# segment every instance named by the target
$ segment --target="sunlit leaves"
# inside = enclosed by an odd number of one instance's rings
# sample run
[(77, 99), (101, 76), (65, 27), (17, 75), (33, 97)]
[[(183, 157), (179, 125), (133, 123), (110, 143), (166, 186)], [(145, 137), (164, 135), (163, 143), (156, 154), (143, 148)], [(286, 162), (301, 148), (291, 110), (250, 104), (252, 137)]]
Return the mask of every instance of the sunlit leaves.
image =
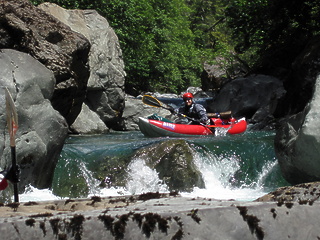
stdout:
[[(126, 83), (126, 92), (133, 94), (138, 94), (142, 91), (150, 91), (179, 92), (191, 85), (200, 86), (200, 75), (204, 62), (217, 64), (226, 69), (230, 67), (237, 58), (251, 66), (261, 62), (260, 59), (266, 56), (273, 56), (278, 62), (290, 64), (289, 52), (293, 58), (311, 37), (320, 33), (320, 6), (317, 1), (307, 0), (165, 0), (49, 0), (65, 8), (96, 9), (102, 16), (106, 17), (118, 36), (123, 54), (127, 74)], [(31, 0), (35, 5), (45, 1), (42, 0)]]

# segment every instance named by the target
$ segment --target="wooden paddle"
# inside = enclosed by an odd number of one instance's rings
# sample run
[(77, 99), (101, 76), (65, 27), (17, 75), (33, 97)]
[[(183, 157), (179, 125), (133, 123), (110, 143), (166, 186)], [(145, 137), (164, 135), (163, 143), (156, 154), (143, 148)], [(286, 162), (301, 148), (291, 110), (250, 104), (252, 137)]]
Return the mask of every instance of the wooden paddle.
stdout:
[[(16, 152), (15, 135), (18, 129), (18, 117), (14, 103), (14, 102), (10, 93), (7, 88), (5, 88), (6, 104), (7, 122), (10, 138), (11, 155), (12, 161), (12, 168), (13, 174), (16, 174), (17, 170), (16, 156)], [(19, 201), (18, 190), (18, 186), (16, 182), (13, 183), (14, 187), (14, 202), (18, 203)]]
[(207, 113), (207, 116), (210, 118), (216, 118), (227, 119), (231, 118), (232, 113), (230, 112), (232, 111), (226, 111), (228, 112), (213, 113)]
[(142, 98), (143, 103), (153, 107), (159, 107), (168, 110), (173, 114), (187, 118), (189, 120), (196, 122), (210, 130), (213, 134), (215, 131), (215, 129), (211, 127), (217, 127), (215, 126), (209, 126), (202, 123), (198, 120), (176, 112), (171, 108), (163, 106), (164, 104), (162, 103), (156, 98), (149, 95), (144, 95)]

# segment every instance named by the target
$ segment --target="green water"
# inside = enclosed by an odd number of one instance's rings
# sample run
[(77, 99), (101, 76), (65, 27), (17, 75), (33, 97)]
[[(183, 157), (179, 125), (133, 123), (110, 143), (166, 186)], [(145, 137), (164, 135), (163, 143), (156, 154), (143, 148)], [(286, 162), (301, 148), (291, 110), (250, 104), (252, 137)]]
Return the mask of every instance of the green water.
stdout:
[[(67, 197), (86, 197), (90, 195), (114, 195), (114, 189), (118, 189), (119, 194), (131, 194), (132, 184), (134, 189), (143, 189), (140, 191), (150, 191), (159, 190), (156, 185), (158, 180), (156, 174), (139, 162), (140, 165), (130, 164), (138, 169), (131, 178), (130, 183), (127, 175), (128, 171), (121, 163), (129, 164), (137, 160), (131, 158), (137, 149), (162, 141), (167, 141), (169, 138), (146, 138), (139, 132), (118, 132), (109, 134), (86, 136), (70, 136), (67, 140), (62, 152), (55, 172), (52, 190), (56, 196)], [(274, 132), (248, 132), (238, 135), (227, 136), (183, 138), (195, 150), (194, 160), (197, 164), (206, 182), (206, 189), (195, 190), (189, 194), (220, 198), (230, 197), (230, 193), (234, 199), (253, 198), (274, 190), (279, 187), (290, 185), (283, 179), (278, 165), (273, 146)], [(121, 186), (115, 186), (113, 179), (121, 179)], [(103, 175), (106, 171), (112, 175)], [(151, 180), (145, 183), (145, 179)]]

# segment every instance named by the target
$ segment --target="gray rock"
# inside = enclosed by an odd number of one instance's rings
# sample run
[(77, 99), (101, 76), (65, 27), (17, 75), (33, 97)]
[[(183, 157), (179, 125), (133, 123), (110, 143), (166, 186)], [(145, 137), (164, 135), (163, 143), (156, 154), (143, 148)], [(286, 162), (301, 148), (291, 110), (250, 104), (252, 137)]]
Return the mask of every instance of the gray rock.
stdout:
[(270, 76), (260, 75), (252, 75), (246, 78), (238, 78), (229, 82), (223, 86), (215, 99), (208, 103), (207, 112), (223, 112), (231, 110), (234, 117), (246, 117), (247, 119), (251, 119), (252, 123), (262, 122), (260, 128), (262, 128), (269, 123), (262, 120), (274, 119), (274, 113), (279, 100), (284, 96), (285, 92), (282, 82), (278, 79)]
[(283, 103), (277, 110), (291, 115), (291, 117), (283, 120), (283, 123), (277, 131), (275, 142), (275, 148), (277, 157), (283, 174), (286, 180), (292, 184), (295, 184), (320, 180), (320, 176), (319, 172), (320, 166), (319, 162), (320, 140), (320, 133), (318, 127), (318, 120), (320, 115), (319, 110), (319, 92), (320, 80), (319, 76), (320, 66), (319, 62), (320, 56), (320, 50), (319, 37), (315, 37), (310, 42), (294, 63), (292, 68), (292, 72), (287, 81), (291, 84), (287, 84), (288, 92), (285, 97)]
[(124, 110), (123, 117), (124, 125), (126, 126), (126, 130), (139, 130), (138, 124), (139, 120), (139, 117), (146, 117), (151, 115), (154, 114), (167, 118), (172, 118), (172, 117), (169, 111), (162, 108), (158, 108), (149, 106), (143, 103), (141, 99), (137, 98), (127, 95), (126, 98), (125, 104), (126, 106)]
[[(1, 86), (6, 86), (9, 90), (15, 102), (19, 121), (19, 126), (16, 143), (17, 161), (21, 168), (21, 181), (19, 184), (21, 191), (28, 183), (38, 188), (47, 188), (51, 186), (55, 166), (67, 135), (67, 124), (64, 118), (55, 110), (51, 106), (50, 99), (53, 94), (55, 83), (54, 74), (43, 65), (27, 54), (8, 49), (0, 51), (0, 74), (2, 77), (0, 78)], [(1, 134), (1, 143), (6, 142), (2, 146), (4, 150), (1, 154), (1, 167), (8, 167), (11, 163), (9, 140), (7, 134), (4, 140)], [(6, 113), (3, 107), (0, 110), (2, 132), (7, 132), (5, 122)], [(4, 92), (2, 88), (0, 96), (4, 100)]]
[(91, 45), (88, 62), (90, 67), (90, 76), (88, 82), (88, 86), (86, 98), (87, 105), (100, 116), (101, 120), (106, 123), (109, 128), (118, 129), (124, 106), (124, 85), (125, 77), (124, 64), (118, 38), (106, 19), (93, 10), (67, 10), (62, 8), (55, 4), (49, 3), (44, 3), (38, 7), (51, 14), (68, 26), (74, 31), (82, 34), (90, 41)]
[(311, 182), (309, 183), (305, 183), (293, 186), (289, 186), (278, 188), (278, 189), (259, 198), (255, 201), (265, 202), (269, 202), (274, 201), (278, 203), (278, 205), (282, 205), (287, 203), (291, 203), (307, 204), (311, 206), (312, 206), (314, 202), (319, 202), (320, 192), (320, 182)]
[(83, 104), (82, 109), (79, 115), (75, 121), (70, 127), (70, 128), (74, 133), (81, 134), (99, 134), (108, 132), (109, 130), (96, 113), (90, 110), (88, 106), (85, 104)]
[[(248, 240), (301, 239), (316, 239), (319, 237), (318, 220), (320, 204), (315, 202), (313, 206), (294, 204), (284, 204), (280, 206), (273, 202), (248, 202), (222, 201), (200, 198), (194, 199), (178, 197), (170, 197), (151, 199), (144, 201), (143, 199), (136, 201), (133, 196), (116, 199), (110, 199), (109, 203), (104, 199), (98, 199), (109, 206), (111, 202), (118, 202), (119, 206), (102, 209), (87, 211), (61, 212), (57, 214), (47, 213), (34, 214), (27, 216), (5, 217), (0, 218), (1, 237), (8, 240), (18, 239), (22, 236), (26, 239), (89, 239), (190, 239), (228, 239), (233, 240), (244, 239)], [(56, 206), (64, 206), (71, 203), (74, 210), (82, 202), (70, 200), (47, 204), (49, 210)], [(93, 199), (91, 205), (96, 204)], [(121, 203), (128, 203), (124, 207)], [(25, 205), (18, 208), (26, 208)]]
[(89, 74), (89, 69), (87, 63), (90, 44), (88, 40), (81, 34), (75, 32), (51, 15), (36, 7), (27, 0), (18, 0), (14, 1), (1, 1), (0, 18), (1, 24), (0, 28), (1, 36), (6, 36), (0, 42), (0, 48), (11, 48), (29, 54), (42, 63), (53, 72), (56, 79), (56, 84), (54, 93), (51, 99), (53, 107), (61, 113), (66, 119), (69, 125), (73, 123), (81, 109), (85, 96)]
[(320, 77), (318, 77), (316, 81), (314, 95), (311, 101), (304, 111), (289, 118), (277, 132), (275, 140), (275, 149), (282, 172), (287, 181), (293, 184), (295, 184), (320, 180), (320, 164), (319, 160), (320, 150), (320, 130), (318, 126), (320, 114)]
[(166, 141), (152, 145), (138, 150), (132, 158), (143, 159), (146, 163), (151, 169), (155, 169), (158, 173), (159, 177), (168, 187), (170, 191), (188, 192), (192, 191), (194, 187), (204, 188), (205, 186), (201, 173), (193, 161), (193, 151), (185, 140), (175, 139)]
[(142, 95), (137, 96), (137, 98), (142, 98), (144, 94), (145, 95), (149, 95), (157, 98), (178, 98), (180, 97), (176, 94), (171, 93), (167, 93), (151, 92), (146, 92)]
[(226, 74), (225, 70), (220, 66), (218, 64), (214, 65), (209, 65), (209, 64), (205, 62), (203, 66), (203, 70), (201, 74), (201, 81), (202, 89), (205, 91), (215, 91), (219, 90), (222, 85), (224, 80), (223, 76), (227, 75)]

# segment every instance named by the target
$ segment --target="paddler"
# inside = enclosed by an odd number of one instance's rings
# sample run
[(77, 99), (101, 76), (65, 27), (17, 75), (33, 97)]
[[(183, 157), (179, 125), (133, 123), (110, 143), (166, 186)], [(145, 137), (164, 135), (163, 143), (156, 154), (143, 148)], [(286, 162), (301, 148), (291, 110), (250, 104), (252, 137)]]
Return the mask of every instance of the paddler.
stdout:
[[(208, 119), (206, 109), (202, 106), (204, 105), (199, 104), (194, 101), (194, 97), (192, 93), (188, 92), (182, 95), (182, 97), (185, 105), (175, 110), (176, 113), (180, 114), (185, 115), (190, 118), (192, 118), (204, 124), (209, 124), (210, 120)], [(199, 124), (199, 122), (194, 121), (190, 121), (186, 118), (181, 117), (176, 123), (193, 124)]]

